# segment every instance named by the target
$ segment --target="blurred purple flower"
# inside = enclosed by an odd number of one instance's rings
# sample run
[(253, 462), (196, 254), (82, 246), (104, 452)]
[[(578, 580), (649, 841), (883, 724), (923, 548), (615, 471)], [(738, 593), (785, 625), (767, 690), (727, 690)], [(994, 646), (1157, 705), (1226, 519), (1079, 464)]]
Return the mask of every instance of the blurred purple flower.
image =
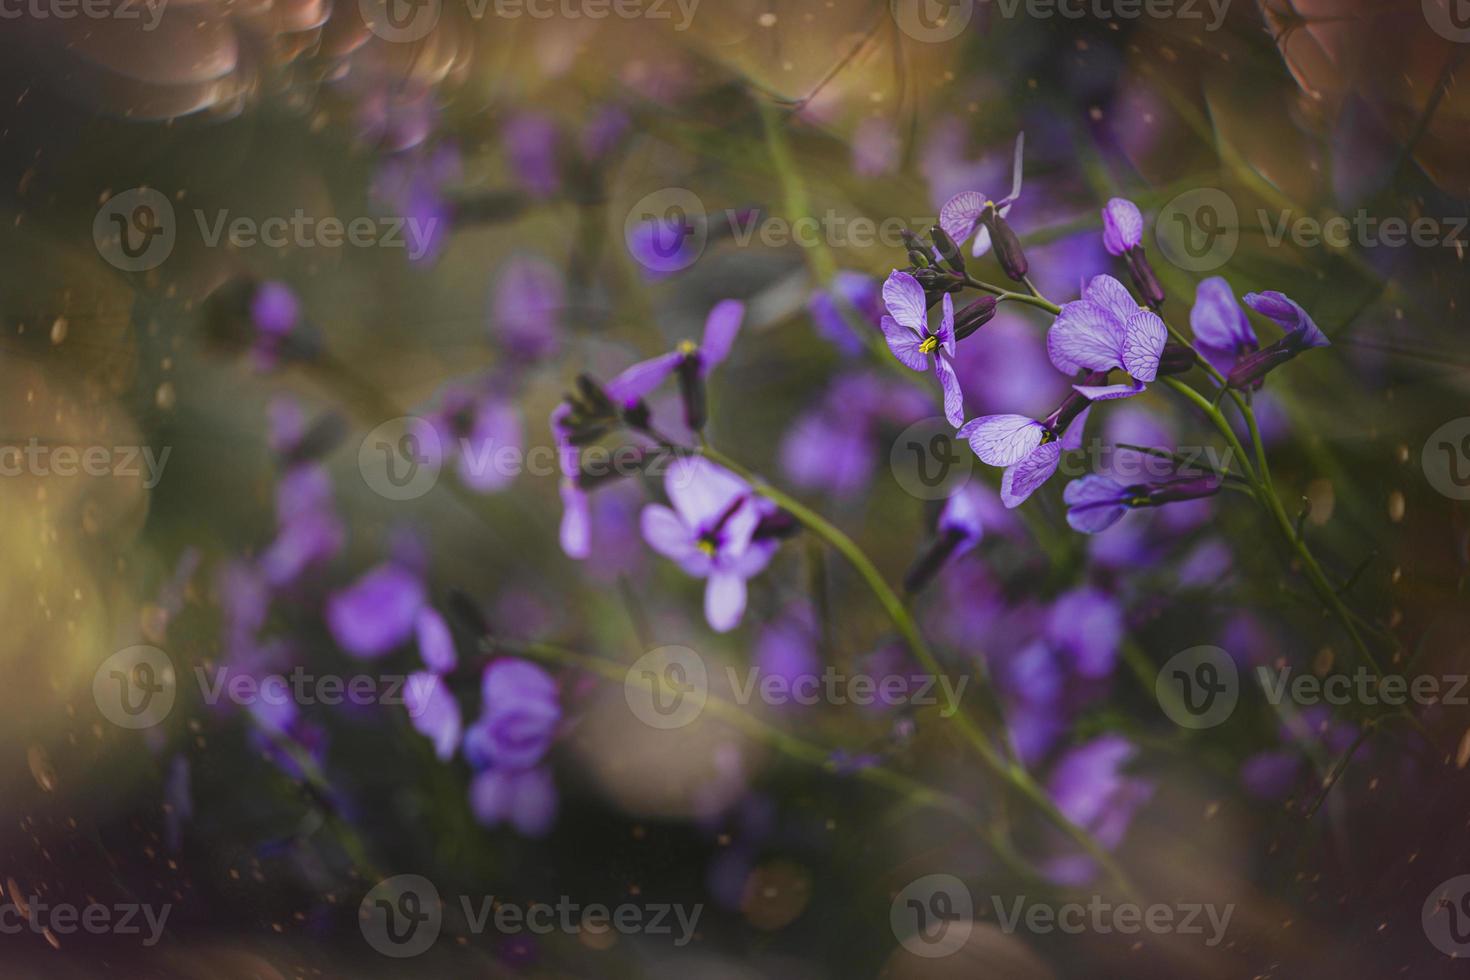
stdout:
[(562, 716), (555, 680), (535, 663), (515, 658), (500, 658), (487, 666), (482, 677), (482, 709), (480, 717), (465, 732), (464, 749), (466, 760), (476, 769), (486, 768), (524, 770), (539, 763), (551, 745)]
[(521, 112), (506, 121), (501, 130), (501, 140), (510, 167), (518, 183), (529, 193), (538, 198), (549, 198), (560, 191), (562, 184), (561, 168), (559, 154), (559, 133), (555, 121), (547, 115), (531, 112)]
[(863, 119), (855, 129), (852, 139), (852, 165), (854, 173), (859, 177), (872, 178), (896, 172), (899, 164), (901, 151), (901, 142), (890, 121), (880, 116), (870, 116)]
[(338, 645), (351, 655), (363, 658), (375, 658), (385, 655), (409, 639), (414, 633), (418, 615), (426, 600), (425, 589), (418, 573), (398, 562), (385, 562), (373, 568), (348, 587), (332, 594), (327, 600), (325, 616), (328, 627)]
[(1069, 661), (1078, 675), (1091, 680), (1109, 677), (1115, 667), (1124, 631), (1123, 614), (1115, 598), (1095, 587), (1085, 586), (1061, 594), (1052, 603), (1046, 626), (1047, 641)]
[(411, 722), (415, 730), (429, 738), (433, 744), (438, 760), (448, 761), (454, 754), (461, 741), (462, 721), (459, 705), (442, 678), (438, 674), (422, 671), (410, 674), (406, 679), (404, 700)]
[(763, 570), (776, 550), (776, 542), (751, 540), (762, 515), (749, 486), (733, 474), (699, 456), (676, 460), (665, 478), (665, 491), (674, 508), (652, 503), (644, 509), (641, 523), (644, 537), (652, 549), (677, 563), (688, 575), (708, 579), (705, 598), (705, 615), (712, 629), (724, 633), (738, 625), (746, 605), (746, 580)]
[(542, 767), (525, 770), (488, 769), (475, 775), (469, 790), (471, 810), (478, 822), (489, 828), (507, 821), (521, 834), (535, 839), (546, 835), (555, 821), (558, 807), (558, 796), (555, 783), (548, 768)]
[(453, 671), (459, 661), (451, 631), (443, 617), (430, 606), (425, 605), (418, 613), (415, 622), (415, 636), (421, 659), (430, 672), (440, 675)]
[(443, 251), (454, 221), (454, 207), (446, 188), (462, 179), (462, 164), (458, 148), (449, 142), (432, 147), (424, 147), (413, 153), (395, 156), (382, 163), (374, 177), (368, 193), (376, 208), (386, 215), (403, 219), (407, 257), (411, 263), (432, 262)]
[[(1120, 735), (1106, 734), (1068, 752), (1054, 766), (1047, 784), (1049, 792), (1061, 812), (1073, 823), (1090, 833), (1105, 849), (1114, 850), (1120, 845), (1135, 814), (1153, 796), (1154, 786), (1147, 781), (1126, 775), (1122, 769), (1137, 753), (1136, 747)], [(1083, 885), (1091, 879), (1096, 870), (1094, 861), (1084, 853), (1059, 853), (1044, 864), (1044, 871), (1050, 879), (1060, 885)]]
[(491, 324), (511, 354), (524, 361), (535, 361), (555, 356), (561, 345), (563, 325), (562, 320), (567, 301), (562, 275), (556, 267), (538, 256), (519, 254), (506, 261), (499, 271), (492, 296)]
[(878, 284), (872, 277), (850, 270), (839, 270), (826, 288), (812, 291), (807, 307), (819, 334), (848, 356), (856, 356), (862, 353), (865, 345), (843, 313), (846, 307), (858, 320), (878, 327), (883, 316)]
[[(424, 421), (435, 429), (443, 462), (455, 459), (458, 478), (467, 487), (479, 493), (495, 492), (511, 485), (518, 473), (518, 463), (523, 445), (523, 424), (519, 410), (513, 401), (477, 387), (455, 384), (447, 387), (441, 396), (439, 408), (425, 417)], [(432, 441), (419, 438), (420, 446), (433, 445)], [(513, 456), (508, 462), (507, 453)]]

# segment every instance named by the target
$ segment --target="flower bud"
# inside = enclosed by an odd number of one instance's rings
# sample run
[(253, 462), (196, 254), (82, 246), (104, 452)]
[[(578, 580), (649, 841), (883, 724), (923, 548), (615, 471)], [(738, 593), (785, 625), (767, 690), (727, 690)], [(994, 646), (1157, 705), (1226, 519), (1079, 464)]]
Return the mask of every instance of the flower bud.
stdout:
[(998, 306), (997, 297), (990, 295), (985, 295), (964, 307), (957, 314), (955, 320), (955, 340), (963, 340), (993, 318)]
[(1013, 281), (1022, 282), (1028, 273), (1029, 269), (1019, 238), (1003, 217), (994, 208), (987, 208), (981, 219), (990, 231), (993, 245), (997, 259), (1004, 273)]
[(1198, 359), (1194, 350), (1190, 346), (1173, 342), (1165, 343), (1157, 371), (1158, 376), (1176, 375), (1185, 373), (1194, 367)]
[(1132, 280), (1136, 289), (1148, 305), (1157, 311), (1163, 304), (1165, 297), (1163, 289), (1141, 246), (1131, 249), (1127, 254), (1127, 262)]
[(945, 262), (956, 272), (962, 275), (965, 273), (965, 264), (962, 252), (940, 225), (934, 225), (930, 231), (930, 235), (936, 249)]
[(701, 431), (707, 420), (707, 408), (706, 389), (698, 358), (692, 356), (683, 358), (678, 367), (677, 374), (680, 393), (684, 406), (686, 423), (690, 430), (697, 432)]

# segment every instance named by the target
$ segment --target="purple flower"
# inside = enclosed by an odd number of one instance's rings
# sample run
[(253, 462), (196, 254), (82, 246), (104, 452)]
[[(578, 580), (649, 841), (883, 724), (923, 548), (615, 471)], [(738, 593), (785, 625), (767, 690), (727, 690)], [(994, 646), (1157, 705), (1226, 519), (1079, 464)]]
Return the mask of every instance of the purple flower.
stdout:
[[(1153, 786), (1146, 781), (1125, 775), (1121, 769), (1138, 753), (1136, 747), (1120, 735), (1106, 734), (1068, 752), (1056, 764), (1048, 781), (1048, 790), (1060, 811), (1073, 823), (1090, 833), (1104, 847), (1112, 851), (1120, 845), (1135, 814), (1153, 795)], [(1074, 852), (1055, 856), (1045, 864), (1047, 876), (1061, 885), (1081, 885), (1089, 881), (1095, 872), (1094, 860), (1084, 854)]]
[(1223, 485), (1216, 476), (1176, 476), (1144, 484), (1123, 485), (1106, 476), (1092, 474), (1073, 481), (1065, 489), (1063, 498), (1068, 507), (1067, 521), (1072, 528), (1082, 533), (1096, 534), (1112, 526), (1129, 510), (1203, 498), (1215, 495)]
[(418, 613), (415, 623), (415, 635), (421, 659), (430, 672), (440, 675), (451, 672), (457, 666), (458, 658), (452, 634), (443, 617), (431, 607), (425, 605)]
[(520, 771), (491, 769), (480, 772), (472, 781), (469, 792), (471, 810), (477, 821), (489, 828), (507, 821), (524, 836), (541, 838), (550, 830), (558, 811), (558, 797), (555, 783), (548, 768), (542, 767)]
[(1245, 303), (1257, 312), (1273, 320), (1287, 332), (1277, 342), (1243, 357), (1230, 372), (1227, 382), (1230, 387), (1243, 389), (1255, 385), (1270, 371), (1308, 349), (1329, 346), (1330, 342), (1300, 305), (1279, 292), (1269, 291), (1261, 293), (1250, 293), (1245, 296)]
[(445, 762), (452, 757), (461, 740), (462, 722), (459, 706), (442, 678), (432, 672), (414, 672), (407, 677), (405, 688), (405, 704), (413, 727), (432, 741), (437, 758)]
[(519, 183), (532, 195), (541, 198), (551, 197), (561, 189), (562, 183), (558, 151), (559, 135), (554, 120), (542, 114), (526, 112), (515, 115), (505, 123), (501, 131), (501, 139), (511, 169)]
[(582, 128), (579, 138), (580, 149), (584, 158), (591, 161), (599, 160), (614, 150), (631, 128), (632, 122), (626, 109), (619, 105), (610, 104), (600, 108)]
[(989, 209), (1004, 218), (1020, 194), (1022, 186), (1022, 167), (1024, 144), (1024, 133), (1018, 135), (1015, 147), (1013, 165), (1013, 182), (1010, 194), (997, 203), (978, 191), (964, 191), (950, 198), (940, 209), (940, 227), (959, 246), (972, 235), (976, 235), (971, 254), (977, 257), (984, 255), (991, 248), (991, 232), (982, 218)]
[[(956, 435), (969, 441), (972, 449), (982, 461), (990, 465), (1005, 467), (1001, 487), (1001, 499), (1007, 508), (1017, 507), (1051, 477), (1059, 465), (1062, 451), (1080, 448), (1089, 402), (1081, 387), (1069, 397), (1043, 422), (1019, 415), (1007, 414), (979, 417), (961, 426)], [(1100, 379), (1100, 371), (1088, 375), (1088, 380)]]
[(371, 569), (350, 586), (331, 595), (327, 600), (325, 614), (328, 627), (338, 645), (352, 655), (364, 658), (375, 658), (385, 655), (404, 642), (414, 633), (419, 613), (426, 600), (424, 586), (417, 573), (399, 562), (386, 562)]
[(927, 304), (923, 288), (913, 276), (903, 271), (893, 271), (883, 286), (883, 297), (890, 315), (882, 317), (881, 326), (889, 347), (897, 359), (912, 370), (921, 371), (929, 367), (929, 354), (935, 355), (934, 367), (943, 392), (945, 413), (951, 425), (960, 426), (964, 419), (963, 396), (953, 362), (955, 348), (953, 300), (948, 293), (943, 296), (941, 322), (937, 331), (930, 331), (927, 318)]
[(501, 658), (488, 665), (482, 677), (482, 713), (465, 733), (463, 746), (466, 759), (473, 768), (524, 770), (541, 763), (553, 740), (562, 716), (555, 679), (536, 664), (518, 658)]
[(1160, 358), (1167, 340), (1167, 330), (1162, 320), (1152, 311), (1140, 308), (1126, 288), (1112, 276), (1100, 275), (1093, 278), (1084, 291), (1083, 299), (1065, 304), (1048, 332), (1047, 347), (1053, 364), (1064, 373), (1073, 374), (1080, 370), (1103, 372), (1119, 369), (1127, 371), (1134, 381), (1133, 385), (1073, 386), (1092, 401), (1127, 397), (1139, 393), (1157, 376)]
[(775, 542), (752, 540), (762, 514), (750, 487), (733, 474), (699, 456), (677, 460), (666, 475), (665, 490), (673, 508), (655, 504), (644, 507), (641, 523), (644, 537), (652, 549), (677, 563), (688, 575), (706, 579), (705, 614), (712, 629), (726, 633), (740, 622), (746, 603), (746, 580), (764, 569), (775, 551)]
[(1062, 594), (1053, 602), (1046, 624), (1047, 639), (1053, 648), (1069, 657), (1078, 675), (1090, 679), (1106, 678), (1113, 672), (1124, 630), (1122, 612), (1113, 597), (1093, 587), (1082, 587)]
[(1143, 221), (1141, 213), (1137, 206), (1128, 200), (1120, 198), (1111, 198), (1102, 210), (1104, 229), (1103, 240), (1105, 249), (1112, 256), (1121, 256), (1142, 244)]
[(438, 410), (425, 417), (424, 421), (435, 430), (437, 440), (426, 439), (420, 432), (419, 446), (433, 446), (437, 442), (444, 461), (456, 459), (456, 470), (461, 481), (466, 487), (481, 493), (493, 492), (509, 485), (516, 477), (516, 466), (503, 463), (502, 452), (508, 449), (518, 456), (523, 445), (523, 426), (519, 410), (514, 403), (490, 392), (466, 385), (451, 385), (444, 390)]
[(645, 397), (671, 374), (677, 371), (685, 404), (686, 422), (691, 430), (699, 431), (704, 425), (704, 383), (712, 370), (727, 358), (740, 329), (744, 314), (744, 303), (728, 298), (716, 304), (707, 317), (702, 342), (697, 345), (690, 341), (682, 341), (675, 350), (631, 366), (608, 383), (605, 393), (625, 410)]
[(858, 319), (878, 326), (883, 318), (878, 285), (872, 277), (850, 270), (839, 270), (827, 288), (813, 291), (807, 307), (818, 333), (848, 356), (856, 356), (864, 350), (862, 338), (856, 334), (844, 314), (844, 307), (849, 308), (856, 314)]
[(538, 256), (518, 255), (508, 260), (500, 270), (493, 293), (491, 323), (510, 351), (522, 360), (533, 361), (555, 356), (560, 346), (562, 329), (561, 319), (566, 305), (565, 288), (561, 274), (553, 265)]
[(904, 580), (905, 590), (911, 594), (918, 593), (948, 563), (962, 556), (977, 545), (983, 534), (982, 517), (986, 505), (978, 487), (966, 486), (948, 498), (939, 514), (934, 540), (909, 569)]
[(404, 219), (407, 257), (411, 263), (431, 262), (444, 250), (455, 215), (455, 209), (446, 188), (462, 179), (462, 164), (458, 148), (452, 144), (446, 144), (391, 158), (383, 163), (375, 175), (369, 192), (376, 208), (383, 213)]
[(266, 281), (259, 284), (250, 296), (248, 311), (254, 331), (251, 353), (257, 368), (264, 371), (272, 370), (293, 352), (293, 341), (302, 322), (300, 302), (295, 292), (286, 284), (278, 281)]
[(1197, 287), (1195, 302), (1190, 313), (1190, 321), (1197, 347), (1210, 363), (1223, 373), (1229, 373), (1241, 356), (1258, 349), (1259, 341), (1247, 317), (1224, 277), (1214, 276), (1202, 280)]

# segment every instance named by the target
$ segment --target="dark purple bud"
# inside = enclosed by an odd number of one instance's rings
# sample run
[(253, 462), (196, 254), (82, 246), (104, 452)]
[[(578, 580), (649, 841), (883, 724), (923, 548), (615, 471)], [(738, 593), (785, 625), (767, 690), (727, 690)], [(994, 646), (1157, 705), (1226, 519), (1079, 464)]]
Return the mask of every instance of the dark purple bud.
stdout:
[(1213, 496), (1220, 490), (1223, 481), (1216, 475), (1207, 475), (1196, 477), (1176, 477), (1151, 484), (1141, 488), (1145, 493), (1147, 506), (1157, 506), (1169, 503), (1198, 499)]
[(1168, 342), (1163, 349), (1157, 371), (1158, 376), (1176, 375), (1185, 373), (1194, 367), (1198, 360), (1197, 356), (1193, 348), (1186, 345), (1173, 342)]
[(1141, 246), (1137, 246), (1127, 253), (1127, 263), (1135, 288), (1149, 306), (1156, 311), (1162, 306), (1165, 298), (1164, 291)]
[(935, 247), (942, 259), (957, 273), (963, 275), (965, 271), (965, 261), (962, 253), (955, 243), (940, 225), (935, 225), (930, 229), (930, 234)]
[[(1058, 438), (1082, 412), (1091, 404), (1091, 399), (1073, 389), (1066, 397), (1059, 407), (1040, 424)], [(1085, 374), (1079, 384), (1084, 387), (1098, 386), (1106, 382), (1108, 371), (1092, 371)]]
[(958, 547), (967, 540), (967, 535), (962, 529), (954, 528), (942, 533), (932, 541), (905, 573), (903, 584), (906, 594), (915, 595), (924, 589), (947, 563)]
[(1024, 280), (1030, 269), (1018, 237), (1005, 219), (994, 208), (987, 208), (980, 218), (991, 232), (992, 242), (997, 259), (1004, 273), (1013, 281), (1020, 282)]
[(955, 316), (955, 340), (963, 340), (993, 318), (998, 306), (997, 297), (990, 295), (985, 295), (964, 307)]
[(677, 371), (678, 384), (684, 407), (686, 423), (691, 430), (697, 432), (701, 431), (707, 420), (706, 388), (704, 382), (702, 366), (699, 355), (695, 354), (683, 358), (680, 362)]
[(783, 510), (778, 510), (773, 513), (763, 517), (752, 535), (752, 541), (771, 540), (782, 540), (792, 537), (800, 531), (800, 524), (791, 514)]
[(1247, 354), (1238, 361), (1227, 377), (1227, 387), (1243, 390), (1258, 386), (1266, 374), (1297, 356), (1302, 351), (1289, 342), (1290, 334), (1281, 340), (1257, 351)]

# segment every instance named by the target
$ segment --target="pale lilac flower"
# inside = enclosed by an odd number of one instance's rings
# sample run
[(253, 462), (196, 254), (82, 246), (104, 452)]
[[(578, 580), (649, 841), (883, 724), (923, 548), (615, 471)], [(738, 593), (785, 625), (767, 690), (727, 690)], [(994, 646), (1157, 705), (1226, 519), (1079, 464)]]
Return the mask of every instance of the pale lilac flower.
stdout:
[(763, 515), (750, 487), (732, 473), (698, 456), (675, 461), (665, 480), (665, 490), (674, 508), (653, 504), (644, 508), (641, 524), (646, 542), (656, 551), (679, 564), (688, 575), (707, 579), (704, 611), (712, 629), (723, 633), (737, 626), (745, 609), (747, 593), (746, 580), (764, 569), (774, 554), (776, 543), (752, 540)]
[(818, 333), (848, 356), (858, 356), (864, 349), (864, 342), (848, 322), (844, 306), (860, 321), (878, 328), (883, 314), (878, 284), (872, 277), (850, 270), (839, 270), (826, 289), (814, 290), (806, 306)]
[(561, 190), (562, 182), (559, 154), (559, 134), (554, 120), (542, 114), (524, 111), (508, 119), (501, 130), (502, 143), (512, 172), (520, 185), (533, 196), (547, 199)]
[(423, 671), (410, 674), (405, 681), (404, 701), (412, 725), (417, 731), (430, 739), (434, 746), (436, 757), (442, 761), (448, 761), (454, 754), (461, 741), (462, 721), (459, 706), (442, 677), (432, 672)]
[(554, 265), (537, 256), (523, 254), (512, 257), (500, 269), (493, 292), (491, 316), (492, 325), (511, 353), (525, 361), (535, 361), (554, 356), (560, 348), (563, 328), (562, 319), (567, 303), (565, 287), (561, 273)]
[(1073, 386), (1091, 400), (1102, 400), (1127, 397), (1143, 391), (1147, 383), (1156, 379), (1160, 360), (1168, 334), (1163, 321), (1152, 311), (1141, 308), (1123, 285), (1111, 276), (1100, 275), (1093, 278), (1084, 291), (1083, 299), (1065, 304), (1049, 330), (1047, 340), (1049, 354), (1054, 365), (1064, 373), (1073, 374), (1080, 370), (1107, 372), (1116, 369), (1126, 370), (1135, 382), (1131, 385)]
[(1086, 586), (1061, 594), (1052, 604), (1046, 626), (1046, 636), (1053, 649), (1066, 656), (1079, 676), (1090, 679), (1106, 678), (1113, 672), (1124, 631), (1122, 611), (1114, 598), (1097, 588)]
[(545, 767), (523, 770), (488, 769), (475, 776), (469, 790), (471, 810), (477, 821), (490, 828), (506, 821), (521, 834), (534, 838), (544, 836), (554, 824), (558, 808), (558, 796), (555, 783), (549, 770)]
[[(1080, 389), (1068, 397), (1044, 422), (1013, 414), (983, 416), (965, 423), (956, 434), (969, 441), (972, 449), (981, 460), (990, 465), (1005, 467), (1000, 488), (1002, 501), (1008, 509), (1018, 506), (1056, 472), (1063, 451), (1080, 448), (1089, 407), (1086, 395)], [(1094, 372), (1084, 380), (1098, 380), (1101, 372)]]
[(331, 595), (327, 600), (325, 614), (328, 627), (338, 645), (350, 654), (363, 658), (376, 658), (389, 653), (413, 635), (419, 613), (426, 601), (425, 589), (418, 573), (398, 562), (386, 562), (371, 569), (350, 586)]
[(1067, 521), (1073, 529), (1083, 533), (1096, 534), (1110, 527), (1130, 510), (1204, 498), (1215, 495), (1222, 486), (1219, 478), (1211, 475), (1197, 476), (1176, 476), (1150, 482), (1125, 485), (1101, 474), (1092, 474), (1068, 483), (1063, 496), (1068, 508)]
[(607, 384), (605, 393), (624, 410), (644, 398), (671, 374), (677, 371), (684, 400), (687, 424), (693, 432), (702, 429), (705, 421), (704, 384), (711, 371), (728, 357), (744, 317), (744, 303), (729, 298), (716, 304), (708, 315), (701, 344), (683, 340), (675, 350), (631, 366)]
[[(514, 481), (523, 444), (523, 424), (519, 409), (513, 401), (477, 386), (454, 384), (444, 389), (438, 409), (426, 416), (423, 421), (434, 428), (443, 463), (454, 459), (460, 481), (475, 492), (486, 493), (503, 489)], [(419, 447), (432, 446), (435, 442), (420, 437)]]
[(1111, 198), (1102, 210), (1104, 230), (1103, 238), (1104, 246), (1109, 254), (1115, 256), (1122, 256), (1132, 249), (1140, 246), (1142, 241), (1143, 219), (1139, 208), (1130, 201), (1120, 198)]
[(1012, 176), (1013, 181), (1010, 194), (999, 201), (993, 201), (979, 191), (964, 191), (951, 197), (940, 209), (940, 227), (958, 245), (962, 245), (973, 233), (976, 237), (972, 247), (972, 255), (978, 257), (987, 253), (991, 246), (991, 233), (982, 218), (989, 209), (1004, 219), (1022, 190), (1022, 168), (1024, 145), (1024, 132), (1018, 136), (1015, 146)]
[(881, 327), (890, 349), (898, 360), (912, 370), (921, 371), (928, 369), (930, 355), (934, 355), (934, 368), (943, 392), (945, 414), (951, 425), (960, 426), (964, 419), (963, 396), (953, 362), (956, 345), (954, 330), (954, 309), (952, 297), (947, 293), (943, 296), (940, 326), (932, 332), (929, 326), (924, 289), (912, 275), (900, 270), (892, 272), (883, 286), (883, 296), (889, 315), (883, 317)]
[(542, 760), (554, 739), (562, 714), (555, 680), (536, 664), (518, 658), (500, 658), (487, 666), (482, 677), (482, 711), (480, 716), (465, 732), (463, 748), (466, 759), (472, 767), (520, 770), (534, 766)]
[[(1115, 850), (1120, 846), (1134, 815), (1154, 794), (1152, 783), (1125, 774), (1123, 768), (1137, 753), (1137, 748), (1120, 735), (1106, 734), (1068, 752), (1056, 764), (1048, 781), (1048, 790), (1060, 811), (1074, 824), (1089, 832), (1106, 849)], [(1081, 885), (1090, 880), (1096, 871), (1095, 862), (1087, 855), (1076, 851), (1056, 855), (1045, 864), (1046, 875), (1058, 885)]]
[(453, 671), (457, 664), (458, 657), (451, 631), (443, 617), (431, 607), (426, 605), (418, 613), (415, 623), (415, 635), (421, 659), (430, 672), (440, 675)]
[(1247, 317), (1226, 280), (1218, 275), (1203, 280), (1197, 285), (1196, 298), (1190, 314), (1190, 321), (1197, 347), (1209, 362), (1222, 373), (1229, 373), (1241, 357), (1258, 349), (1259, 341)]

